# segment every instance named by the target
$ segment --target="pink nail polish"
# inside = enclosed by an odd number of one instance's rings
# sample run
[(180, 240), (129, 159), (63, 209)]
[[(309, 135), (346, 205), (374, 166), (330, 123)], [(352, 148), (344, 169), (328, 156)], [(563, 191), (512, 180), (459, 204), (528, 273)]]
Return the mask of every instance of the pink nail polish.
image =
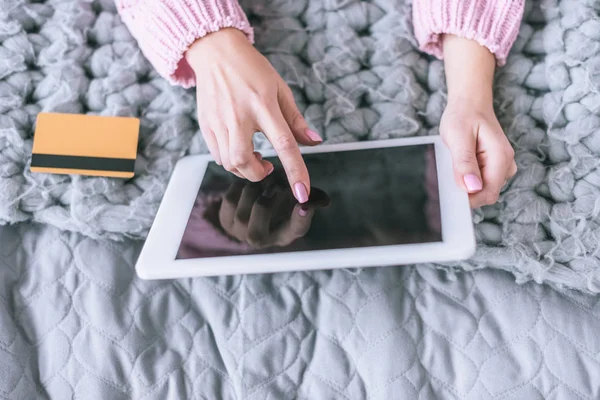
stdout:
[(274, 166), (272, 165), (271, 164), (266, 174), (267, 176), (271, 174), (274, 170)]
[(306, 210), (302, 207), (298, 210), (298, 212), (301, 217), (306, 217), (304, 216), (308, 215), (308, 211)]
[(323, 140), (315, 131), (308, 129), (306, 132), (307, 136), (314, 142), (322, 142)]
[(475, 175), (474, 174), (471, 174), (464, 176), (464, 181), (468, 191), (471, 192), (476, 192), (481, 190), (482, 188), (482, 183), (479, 178)]
[(308, 193), (305, 186), (300, 182), (299, 182), (294, 185), (294, 190), (296, 199), (301, 203), (304, 203), (308, 201)]

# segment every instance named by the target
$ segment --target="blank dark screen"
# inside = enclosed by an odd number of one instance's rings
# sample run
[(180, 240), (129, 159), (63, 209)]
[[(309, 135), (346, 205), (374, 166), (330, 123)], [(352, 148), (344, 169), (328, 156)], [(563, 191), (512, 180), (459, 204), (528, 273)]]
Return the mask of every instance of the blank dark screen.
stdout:
[(186, 259), (257, 254), (438, 242), (442, 241), (439, 197), (434, 144), (356, 150), (328, 153), (306, 154), (304, 158), (311, 181), (311, 194), (309, 202), (301, 207), (294, 198), (278, 158), (265, 158), (274, 164), (276, 170), (262, 182), (252, 183), (238, 178), (213, 162), (209, 163), (186, 227), (176, 259)]

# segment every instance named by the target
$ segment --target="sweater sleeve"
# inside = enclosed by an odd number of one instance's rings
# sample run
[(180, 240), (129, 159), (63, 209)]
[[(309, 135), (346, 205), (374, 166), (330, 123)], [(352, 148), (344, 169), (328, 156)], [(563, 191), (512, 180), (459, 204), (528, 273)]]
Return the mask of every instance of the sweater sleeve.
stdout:
[(236, 28), (244, 32), (250, 41), (254, 40), (253, 31), (245, 14), (241, 8), (237, 0), (116, 0), (117, 9), (123, 21), (139, 44), (141, 50), (157, 71), (170, 82), (188, 88), (195, 85), (195, 76), (184, 55), (191, 44), (198, 39), (208, 34), (224, 28)]
[(415, 34), (421, 50), (439, 58), (443, 58), (443, 50), (441, 38), (443, 34), (451, 34), (473, 40), (486, 47), (495, 55), (498, 65), (504, 65), (509, 52), (518, 35), (524, 8), (524, 0), (413, 0), (413, 21)]

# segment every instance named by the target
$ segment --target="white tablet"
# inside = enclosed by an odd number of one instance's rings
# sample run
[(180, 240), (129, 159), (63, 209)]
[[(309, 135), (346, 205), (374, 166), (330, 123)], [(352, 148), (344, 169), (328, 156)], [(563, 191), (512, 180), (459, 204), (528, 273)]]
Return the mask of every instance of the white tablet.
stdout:
[(176, 166), (153, 224), (136, 265), (137, 274), (144, 279), (158, 279), (220, 275), (266, 273), (286, 271), (398, 265), (428, 262), (457, 261), (470, 257), (476, 248), (468, 196), (455, 184), (450, 155), (438, 136), (424, 137), (325, 145), (301, 149), (311, 178), (311, 193), (309, 202), (302, 206), (296, 202), (288, 185), (281, 165), (273, 152), (263, 152), (263, 156), (275, 165), (275, 170), (264, 182), (254, 183), (242, 180), (225, 171), (208, 156), (190, 156), (183, 159)]

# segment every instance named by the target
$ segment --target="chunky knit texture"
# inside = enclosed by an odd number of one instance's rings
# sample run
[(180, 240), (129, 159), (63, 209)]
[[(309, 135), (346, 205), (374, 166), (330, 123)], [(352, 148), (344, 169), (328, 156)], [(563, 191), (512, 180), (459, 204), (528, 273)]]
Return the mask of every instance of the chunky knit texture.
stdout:
[[(137, 43), (119, 17), (113, 0), (11, 0), (0, 5), (0, 223), (34, 220), (95, 238), (146, 237), (175, 164), (183, 155), (207, 152), (196, 119), (195, 92), (168, 84), (142, 54)], [(522, 281), (533, 280), (600, 293), (600, 79), (600, 0), (542, 0), (526, 2), (523, 22), (505, 66), (496, 71), (495, 106), (499, 120), (514, 147), (519, 173), (502, 194), (499, 204), (475, 211), (478, 252), (466, 263), (444, 265), (470, 270), (488, 267), (510, 270)], [(333, 143), (436, 134), (447, 96), (443, 64), (419, 51), (412, 24), (411, 3), (406, 0), (241, 0), (255, 32), (255, 46), (266, 56), (290, 86), (299, 107), (311, 127), (323, 135), (326, 143)], [(41, 111), (135, 116), (142, 120), (136, 177), (130, 180), (35, 174), (28, 169), (36, 116)], [(261, 135), (255, 138), (260, 149), (269, 145)]]
[(117, 0), (117, 6), (122, 19), (138, 42), (141, 50), (161, 75), (171, 82), (180, 84), (187, 89), (195, 84), (195, 76), (184, 57), (184, 53), (195, 40), (223, 28), (236, 28), (246, 33), (249, 39), (253, 42), (253, 32), (246, 16), (237, 0), (173, 0), (169, 1), (159, 0)]
[[(161, 75), (172, 83), (176, 83), (188, 88), (195, 84), (195, 76), (184, 57), (184, 53), (195, 40), (225, 27), (233, 27), (242, 30), (253, 42), (253, 31), (247, 18), (236, 0), (116, 0), (118, 8), (123, 20), (139, 43), (141, 50)], [(517, 37), (524, 7), (524, 0), (415, 0), (413, 4), (414, 30), (422, 50), (443, 59), (440, 37), (444, 33), (453, 34), (475, 40), (495, 54), (499, 65), (503, 65), (511, 47)]]

